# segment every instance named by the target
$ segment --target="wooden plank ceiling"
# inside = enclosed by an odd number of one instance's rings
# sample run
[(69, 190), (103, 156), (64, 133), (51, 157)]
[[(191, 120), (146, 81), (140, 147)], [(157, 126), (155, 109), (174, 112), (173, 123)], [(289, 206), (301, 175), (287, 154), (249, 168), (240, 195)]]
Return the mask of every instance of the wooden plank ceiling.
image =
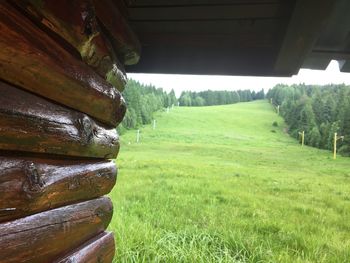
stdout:
[[(330, 60), (334, 58), (343, 59), (348, 49), (350, 16), (346, 15), (346, 10), (350, 9), (350, 1), (344, 0), (193, 0), (124, 0), (124, 7), (131, 26), (140, 40), (142, 47), (141, 59), (137, 65), (127, 67), (127, 72), (194, 74), (285, 76), (296, 74), (302, 66), (319, 69), (327, 66)], [(343, 63), (343, 70), (350, 68), (346, 58)]]

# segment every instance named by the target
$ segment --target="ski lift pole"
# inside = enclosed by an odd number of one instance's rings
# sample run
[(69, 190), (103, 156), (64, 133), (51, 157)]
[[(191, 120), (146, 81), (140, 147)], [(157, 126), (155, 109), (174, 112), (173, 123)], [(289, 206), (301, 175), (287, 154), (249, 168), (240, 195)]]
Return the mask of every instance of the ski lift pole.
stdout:
[(337, 149), (337, 141), (341, 139), (342, 141), (344, 140), (344, 136), (338, 136), (337, 133), (334, 133), (334, 140), (333, 155), (333, 159), (336, 159)]
[(303, 131), (298, 133), (301, 137), (302, 141), (301, 139), (301, 145), (303, 148), (304, 144), (305, 132)]
[(140, 139), (140, 130), (137, 130), (136, 143), (139, 143)]

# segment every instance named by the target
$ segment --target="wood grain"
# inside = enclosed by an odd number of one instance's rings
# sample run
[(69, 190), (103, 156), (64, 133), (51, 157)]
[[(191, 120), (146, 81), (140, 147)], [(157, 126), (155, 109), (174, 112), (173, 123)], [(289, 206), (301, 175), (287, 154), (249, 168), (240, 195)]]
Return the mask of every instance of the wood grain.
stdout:
[(0, 78), (30, 91), (87, 114), (105, 123), (115, 127), (122, 119), (125, 113), (126, 108), (125, 103), (119, 91), (96, 73), (87, 65), (73, 56), (47, 34), (39, 28), (29, 19), (5, 1), (1, 1), (0, 6), (0, 28), (1, 32), (0, 47)]
[(35, 0), (15, 0), (14, 3), (28, 14), (30, 18), (41, 25), (44, 30), (53, 32), (71, 45), (81, 56), (84, 62), (93, 68), (105, 79), (108, 73), (113, 79), (113, 84), (120, 92), (124, 89), (127, 79), (124, 67), (118, 60), (109, 40), (101, 31), (97, 21), (92, 0), (78, 0), (74, 1), (68, 0), (55, 1), (49, 0), (43, 0), (39, 2)]
[(111, 129), (95, 121), (91, 118), (83, 113), (74, 111), (58, 105), (32, 94), (9, 85), (0, 81), (0, 150), (7, 150), (39, 153), (86, 157), (105, 158), (115, 158), (119, 150), (119, 137), (114, 128)]
[(92, 200), (55, 209), (9, 222), (0, 224), (0, 263), (6, 263), (30, 262), (41, 263), (49, 263), (66, 254), (73, 249), (78, 247), (82, 244), (105, 230), (111, 220), (113, 211), (112, 204), (109, 198), (104, 197)]
[(115, 246), (114, 237), (113, 233), (110, 232), (108, 233), (105, 232), (90, 240), (72, 252), (67, 256), (54, 262), (57, 263), (97, 263), (99, 262), (108, 263), (112, 262), (115, 252)]
[(109, 193), (115, 184), (117, 173), (116, 166), (113, 161), (71, 160), (30, 158), (28, 157), (16, 157), (0, 156), (0, 222), (11, 220), (55, 208), (65, 205), (95, 198)]
[(138, 63), (140, 56), (141, 50), (141, 46), (138, 39), (123, 16), (120, 11), (117, 7), (112, 0), (93, 0), (95, 6), (96, 14), (99, 20), (103, 26), (108, 32), (112, 39), (112, 43), (117, 51), (118, 56), (125, 65), (132, 65)]

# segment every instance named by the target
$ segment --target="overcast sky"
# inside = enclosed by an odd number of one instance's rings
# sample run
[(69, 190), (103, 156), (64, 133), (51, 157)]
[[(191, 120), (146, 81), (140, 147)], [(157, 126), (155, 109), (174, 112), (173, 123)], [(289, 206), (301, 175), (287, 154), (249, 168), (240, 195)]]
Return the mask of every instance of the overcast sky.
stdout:
[(211, 89), (212, 90), (229, 90), (248, 89), (258, 91), (262, 88), (266, 91), (279, 83), (291, 84), (295, 83), (316, 84), (320, 84), (320, 85), (332, 83), (337, 84), (344, 83), (350, 86), (350, 73), (340, 73), (337, 61), (332, 61), (325, 71), (303, 69), (299, 70), (299, 74), (292, 77), (254, 77), (232, 76), (219, 76), (197, 75), (183, 75), (161, 74), (128, 74), (128, 77), (139, 81), (144, 84), (153, 84), (154, 86), (162, 88), (167, 91), (174, 89), (178, 97), (182, 91), (187, 90), (198, 91)]

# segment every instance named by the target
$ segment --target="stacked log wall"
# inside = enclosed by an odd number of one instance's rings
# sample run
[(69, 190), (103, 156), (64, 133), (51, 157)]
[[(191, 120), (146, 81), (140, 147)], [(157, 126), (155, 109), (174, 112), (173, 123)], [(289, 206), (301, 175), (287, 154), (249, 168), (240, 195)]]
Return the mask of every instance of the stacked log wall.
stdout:
[(119, 152), (119, 138), (115, 128), (123, 119), (127, 106), (121, 94), (127, 81), (124, 65), (137, 63), (140, 56), (140, 45), (137, 38), (128, 25), (123, 6), (111, 0), (96, 1), (92, 0), (61, 1), (49, 0), (5, 0), (0, 2), (0, 205), (0, 262), (61, 262), (112, 262), (115, 251), (114, 234), (106, 232), (113, 213), (112, 202), (106, 196), (116, 183), (117, 169), (113, 160)]

